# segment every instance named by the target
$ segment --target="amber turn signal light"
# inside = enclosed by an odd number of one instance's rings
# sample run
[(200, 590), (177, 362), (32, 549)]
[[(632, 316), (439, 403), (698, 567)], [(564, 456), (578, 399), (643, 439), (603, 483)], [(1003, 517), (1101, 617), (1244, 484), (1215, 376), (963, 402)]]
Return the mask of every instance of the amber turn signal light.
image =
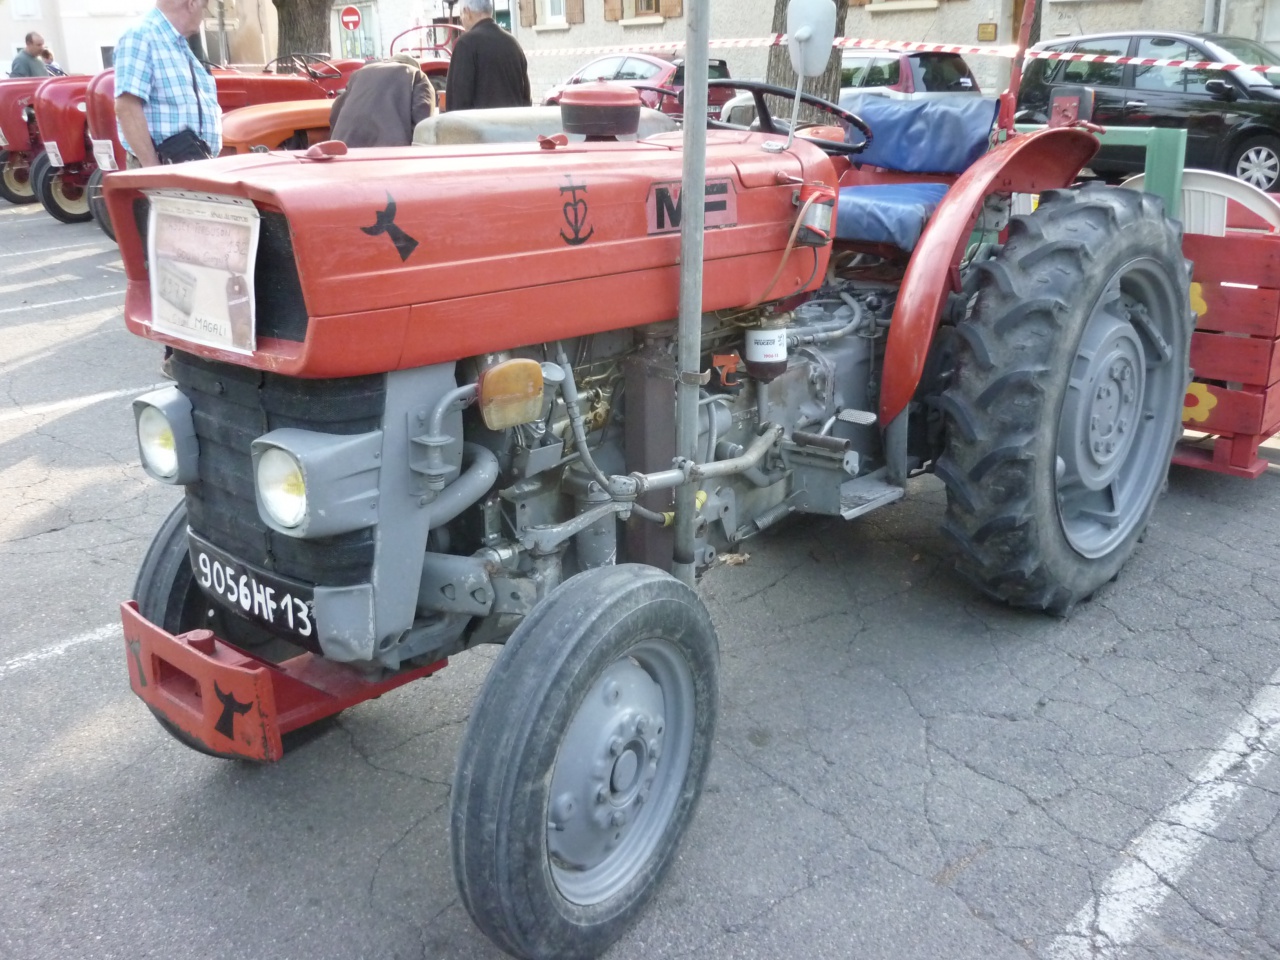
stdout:
[(491, 430), (500, 430), (541, 419), (543, 405), (543, 376), (540, 364), (535, 360), (524, 358), (514, 358), (499, 363), (484, 370), (479, 378), (479, 405), (484, 423)]

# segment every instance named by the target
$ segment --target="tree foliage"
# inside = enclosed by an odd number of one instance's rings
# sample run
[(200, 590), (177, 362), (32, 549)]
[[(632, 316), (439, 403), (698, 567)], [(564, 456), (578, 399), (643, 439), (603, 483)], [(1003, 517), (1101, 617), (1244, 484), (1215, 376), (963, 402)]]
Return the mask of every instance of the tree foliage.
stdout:
[(273, 0), (278, 16), (278, 40), (277, 53), (282, 56), (291, 53), (329, 53), (330, 43), (330, 18), (333, 5), (332, 0)]

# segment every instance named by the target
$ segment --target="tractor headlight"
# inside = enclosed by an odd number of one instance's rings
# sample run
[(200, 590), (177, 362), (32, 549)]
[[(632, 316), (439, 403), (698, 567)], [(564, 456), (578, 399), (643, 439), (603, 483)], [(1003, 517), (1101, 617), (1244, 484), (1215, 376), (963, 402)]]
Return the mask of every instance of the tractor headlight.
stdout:
[(373, 526), (378, 520), (379, 485), (383, 436), (381, 431), (350, 435), (335, 435), (295, 428), (279, 428), (251, 442), (259, 516), (269, 527), (287, 536), (305, 539), (331, 536)]
[(260, 503), (272, 520), (284, 527), (295, 528), (303, 521), (307, 512), (307, 496), (306, 483), (301, 464), (289, 453), (278, 447), (267, 447), (257, 459), (256, 478)]
[(147, 473), (156, 480), (171, 484), (187, 484), (195, 481), (198, 476), (198, 450), (190, 401), (175, 387), (167, 387), (137, 398), (133, 404), (140, 458)]

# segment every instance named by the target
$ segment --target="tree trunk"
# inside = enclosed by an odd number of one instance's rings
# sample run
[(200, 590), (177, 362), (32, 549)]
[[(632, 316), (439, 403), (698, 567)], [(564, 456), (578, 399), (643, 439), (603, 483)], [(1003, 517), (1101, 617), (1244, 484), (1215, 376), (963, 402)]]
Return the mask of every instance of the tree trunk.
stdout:
[(330, 53), (330, 16), (333, 4), (331, 0), (272, 0), (278, 12), (278, 54), (282, 56), (292, 53)]
[[(839, 99), (842, 50), (833, 47), (826, 71), (821, 77), (806, 81), (804, 91), (834, 103)], [(794, 89), (796, 78), (786, 46), (775, 46), (770, 49), (766, 78), (769, 83)], [(775, 4), (771, 29), (774, 34), (786, 33), (787, 11), (787, 0), (775, 0)], [(844, 37), (849, 0), (836, 0), (836, 37)], [(823, 115), (807, 108), (801, 113), (802, 119), (816, 120)], [(783, 115), (789, 117), (790, 109), (789, 103)], [(776, 111), (778, 107), (771, 103), (770, 107)]]

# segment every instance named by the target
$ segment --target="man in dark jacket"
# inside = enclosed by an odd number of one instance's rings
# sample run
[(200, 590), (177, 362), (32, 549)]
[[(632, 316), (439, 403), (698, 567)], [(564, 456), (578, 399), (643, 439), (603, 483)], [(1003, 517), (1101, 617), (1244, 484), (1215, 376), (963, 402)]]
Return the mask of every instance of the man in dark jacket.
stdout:
[(461, 22), (465, 32), (456, 42), (450, 61), (445, 104), (445, 111), (531, 105), (531, 91), (526, 58), (517, 41), (494, 22), (492, 0), (460, 0)]
[(435, 111), (435, 90), (416, 61), (410, 54), (398, 54), (392, 60), (369, 63), (349, 76), (347, 88), (333, 103), (330, 117), (331, 137), (353, 147), (406, 146), (411, 144), (416, 125)]

